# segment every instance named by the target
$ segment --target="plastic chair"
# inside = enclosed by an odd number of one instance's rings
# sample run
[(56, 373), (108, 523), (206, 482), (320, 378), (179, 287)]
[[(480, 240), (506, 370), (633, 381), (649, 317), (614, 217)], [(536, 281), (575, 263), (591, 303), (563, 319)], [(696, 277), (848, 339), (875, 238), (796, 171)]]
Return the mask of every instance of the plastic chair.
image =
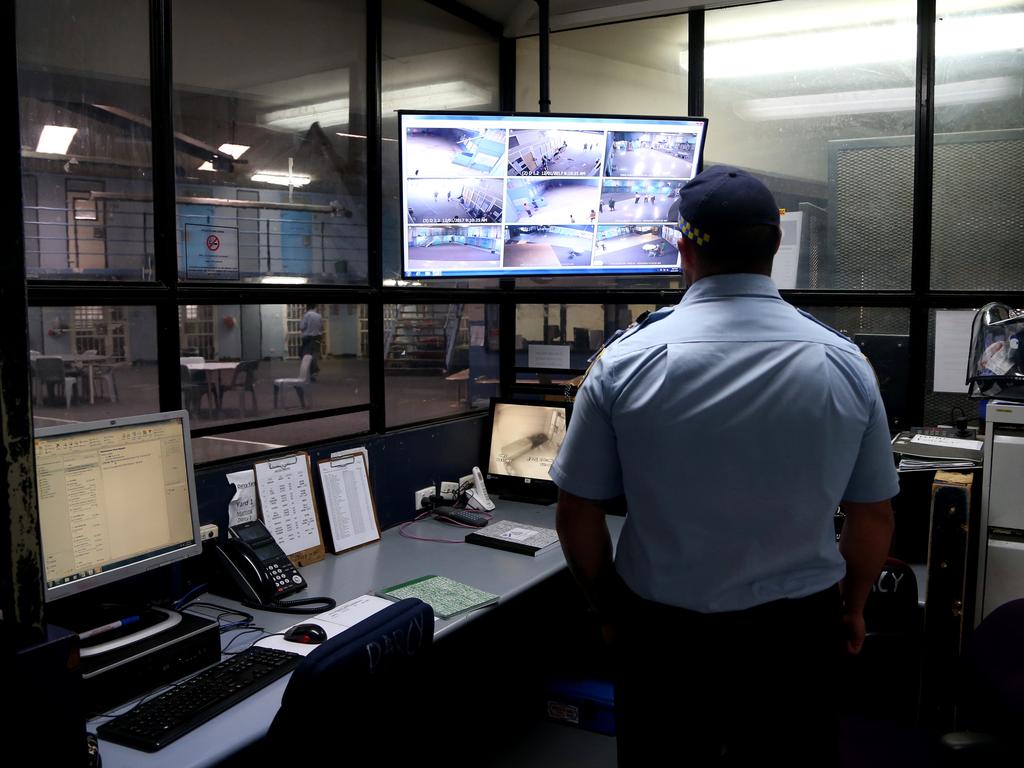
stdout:
[(407, 758), (424, 754), (426, 743), (419, 735), (436, 728), (437, 719), (429, 711), (437, 693), (429, 681), (428, 655), (433, 645), (434, 615), (430, 605), (411, 597), (388, 607), (319, 645), (296, 667), (283, 694), (280, 707), (258, 752), (265, 758), (295, 755), (297, 734), (311, 734), (313, 738), (302, 738), (301, 759), (332, 764), (339, 762), (339, 743), (333, 736), (342, 724), (346, 733), (343, 763), (362, 764), (362, 758), (385, 756), (387, 765), (405, 765)]
[(312, 391), (310, 379), (310, 371), (313, 359), (311, 354), (302, 356), (298, 377), (292, 378), (279, 378), (274, 380), (273, 385), (274, 408), (277, 408), (280, 400), (281, 408), (285, 407), (285, 400), (284, 395), (279, 393), (288, 387), (294, 387), (300, 403), (303, 408), (307, 407), (307, 398), (309, 405), (312, 405)]
[(78, 384), (78, 376), (66, 374), (64, 360), (59, 357), (53, 357), (39, 356), (32, 362), (36, 376), (41, 386), (45, 387), (47, 401), (63, 396), (66, 404), (66, 408), (70, 409), (72, 397)]
[(240, 362), (233, 372), (232, 380), (227, 384), (222, 386), (220, 390), (220, 400), (223, 408), (225, 394), (234, 391), (239, 392), (241, 413), (244, 418), (246, 411), (246, 392), (251, 395), (253, 413), (258, 411), (255, 389), (255, 375), (259, 362), (258, 360)]
[(207, 410), (208, 415), (212, 416), (215, 403), (215, 394), (206, 378), (204, 373), (201, 379), (196, 379), (186, 365), (182, 364), (180, 368), (180, 377), (183, 401), (186, 409), (191, 413), (196, 409), (201, 409), (203, 395), (207, 397), (208, 401)]

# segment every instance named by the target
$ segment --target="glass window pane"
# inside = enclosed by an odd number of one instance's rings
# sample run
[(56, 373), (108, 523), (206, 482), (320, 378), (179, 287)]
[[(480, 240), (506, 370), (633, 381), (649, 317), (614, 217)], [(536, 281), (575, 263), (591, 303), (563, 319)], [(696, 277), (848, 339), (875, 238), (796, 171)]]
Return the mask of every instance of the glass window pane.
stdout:
[(365, 15), (362, 4), (298, 0), (275, 12), (254, 12), (252, 4), (236, 0), (213, 3), (196, 0), (174, 2), (174, 109), (177, 171), (178, 269), (183, 279), (280, 283), (329, 283), (358, 284), (367, 283), (366, 224)]
[(34, 424), (37, 428), (159, 411), (155, 308), (146, 306), (80, 306), (62, 307), (29, 307), (28, 331)]
[[(688, 45), (688, 15), (681, 14), (552, 33), (550, 39), (550, 95), (552, 112), (662, 116), (685, 116), (687, 112), (687, 72), (680, 66)], [(516, 277), (516, 285), (533, 288), (654, 288), (664, 290), (681, 289), (681, 281), (675, 277), (589, 276), (582, 275), (538, 278)], [(538, 71), (539, 49), (537, 36), (517, 40), (516, 108), (526, 112), (538, 112), (539, 86)]]
[[(935, 391), (936, 314), (937, 311), (945, 310), (930, 310), (929, 317), (928, 344), (925, 377), (925, 402), (923, 426), (939, 425), (952, 425), (952, 410), (959, 407), (976, 426), (979, 413), (980, 400), (967, 397), (968, 387), (964, 382), (961, 392)], [(965, 379), (970, 350), (962, 349)], [(974, 310), (961, 310), (966, 323), (971, 321)], [(951, 354), (957, 354), (954, 349)]]
[(26, 267), (28, 278), (111, 280), (153, 280), (153, 256), (148, 27), (148, 4), (142, 0), (119, 0), (109, 3), (83, 3), (70, 0), (18, 0), (17, 9), (18, 78), (23, 181)]
[(912, 243), (914, 90), (916, 46), (916, 3), (910, 0), (819, 2), (815, 0), (783, 0), (771, 3), (706, 12), (705, 101), (710, 123), (707, 142), (707, 162), (737, 165), (755, 173), (768, 184), (787, 216), (800, 256), (792, 277), (779, 287), (863, 290), (909, 288)]
[[(498, 41), (474, 26), (422, 0), (385, 0), (382, 5), (382, 69), (383, 255), (385, 284), (401, 281), (402, 235), (403, 231), (400, 207), (398, 123), (396, 111), (401, 109), (495, 111), (499, 107)], [(459, 287), (496, 287), (496, 279), (458, 280)], [(450, 288), (456, 283), (446, 280), (423, 283), (424, 287)]]
[(385, 304), (384, 308), (386, 420), (389, 427), (486, 408), (490, 397), (497, 395), (499, 379), (499, 307), (495, 305), (473, 304)]
[(365, 411), (337, 416), (323, 417), (266, 427), (242, 430), (192, 439), (193, 459), (196, 464), (221, 460), (254, 453), (277, 450), (290, 446), (319, 442), (334, 441), (345, 436), (369, 431), (369, 416)]
[[(586, 370), (589, 359), (615, 330), (628, 327), (642, 313), (657, 308), (654, 304), (519, 304), (516, 309), (516, 369), (549, 368), (554, 366), (538, 364), (544, 361), (542, 347), (567, 346), (569, 351), (569, 366), (562, 370), (581, 371)], [(559, 383), (564, 379), (552, 379), (549, 375), (522, 370), (517, 370), (516, 383)]]
[(179, 307), (180, 361), (183, 405), (191, 412), (193, 427), (199, 428), (228, 423), (365, 404), (369, 401), (366, 306), (361, 304), (314, 305), (312, 312), (306, 304), (224, 305), (183, 305)]
[(851, 338), (860, 348), (873, 367), (878, 380), (891, 431), (899, 431), (910, 427), (906, 401), (908, 382), (911, 378), (909, 351), (909, 310), (905, 308), (867, 307), (849, 307), (807, 307), (807, 311), (819, 320)]
[(1024, 271), (1020, 267), (1020, 234), (1024, 229), (1024, 199), (1019, 170), (1024, 162), (1024, 33), (1024, 3), (987, 0), (941, 0), (937, 3), (935, 129), (931, 286), (938, 290), (1024, 290)]
[[(552, 112), (682, 116), (687, 114), (687, 73), (682, 64), (688, 45), (688, 16), (683, 14), (551, 33), (549, 46), (550, 68), (549, 83)], [(538, 38), (534, 36), (517, 40), (516, 108), (521, 111), (534, 112), (539, 111)]]

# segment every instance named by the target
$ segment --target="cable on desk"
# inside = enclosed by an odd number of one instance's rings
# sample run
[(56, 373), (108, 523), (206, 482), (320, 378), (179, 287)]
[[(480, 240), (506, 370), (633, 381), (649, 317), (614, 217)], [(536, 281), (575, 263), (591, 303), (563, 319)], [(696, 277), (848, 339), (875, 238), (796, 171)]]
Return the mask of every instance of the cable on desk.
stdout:
[(201, 584), (188, 592), (182, 597), (172, 603), (172, 607), (176, 610), (181, 610), (188, 602), (191, 597), (198, 592), (204, 591), (208, 588), (208, 584)]
[[(197, 610), (196, 615), (217, 620), (221, 632), (242, 626), (249, 625), (255, 620), (253, 615), (241, 610), (235, 609), (209, 602), (203, 601), (195, 601), (184, 606), (182, 610), (188, 609), (193, 610), (196, 608), (209, 608), (218, 611), (217, 616), (211, 616)], [(238, 616), (242, 620), (229, 624), (223, 624), (221, 620), (226, 616)]]
[[(414, 540), (440, 543), (463, 544), (464, 540), (456, 540), (431, 537), (422, 537), (406, 533), (406, 529), (415, 523), (419, 522), (432, 515), (432, 510), (428, 509), (413, 519), (402, 524), (399, 529), (399, 534), (404, 537)], [(473, 528), (473, 526), (468, 526), (457, 523), (455, 521), (443, 520), (459, 527)], [(435, 517), (435, 519), (441, 520), (442, 518)]]

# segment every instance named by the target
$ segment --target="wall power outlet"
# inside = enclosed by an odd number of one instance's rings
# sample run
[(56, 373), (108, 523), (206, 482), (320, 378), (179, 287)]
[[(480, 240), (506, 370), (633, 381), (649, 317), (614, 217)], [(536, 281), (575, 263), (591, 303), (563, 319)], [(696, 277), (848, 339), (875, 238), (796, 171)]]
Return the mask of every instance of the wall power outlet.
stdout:
[(424, 502), (431, 497), (435, 490), (433, 486), (429, 486), (416, 491), (415, 494), (415, 509), (420, 510), (425, 508)]
[(460, 483), (453, 481), (442, 481), (440, 485), (440, 495), (444, 498), (453, 502), (460, 486)]

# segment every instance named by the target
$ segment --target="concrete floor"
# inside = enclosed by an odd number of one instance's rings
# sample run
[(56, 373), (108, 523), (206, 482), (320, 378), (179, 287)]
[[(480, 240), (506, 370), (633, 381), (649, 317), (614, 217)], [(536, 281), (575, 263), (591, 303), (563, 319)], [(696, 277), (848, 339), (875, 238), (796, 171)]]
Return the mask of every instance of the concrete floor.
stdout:
[(500, 264), (499, 254), (476, 246), (454, 244), (434, 245), (429, 247), (409, 246), (409, 270), (469, 269), (498, 268)]
[(490, 173), (453, 163), (452, 158), (464, 150), (461, 146), (440, 136), (426, 135), (413, 135), (408, 137), (406, 144), (407, 153), (404, 158), (404, 166), (410, 178), (454, 178), (479, 177), (484, 175), (503, 176), (506, 169), (505, 157), (499, 159)]
[[(678, 209), (678, 195), (655, 195), (655, 202), (645, 202), (642, 192), (639, 196), (634, 192), (607, 186), (602, 191), (603, 211), (598, 214), (598, 223), (641, 223), (648, 222), (675, 223)], [(608, 201), (614, 201), (615, 205), (614, 211)]]
[[(417, 179), (408, 182), (406, 204), (410, 212), (408, 222), (417, 224), (452, 223), (482, 223), (490, 220), (472, 213), (458, 200), (458, 196), (463, 193), (463, 189), (469, 182), (447, 180)], [(500, 181), (487, 179), (481, 181), (491, 186), (494, 194), (500, 198), (502, 193)], [(497, 213), (500, 221), (500, 209)]]
[(585, 238), (575, 238), (557, 234), (539, 233), (526, 233), (505, 244), (503, 261), (505, 266), (516, 267), (534, 267), (589, 266), (591, 260), (592, 232)]
[(627, 177), (666, 178), (689, 179), (692, 172), (692, 162), (652, 148), (642, 148), (632, 151), (616, 150), (612, 153), (610, 162), (606, 172), (606, 176)]
[(513, 205), (510, 200), (506, 206), (506, 221), (524, 224), (590, 224), (589, 214), (591, 210), (598, 211), (599, 191), (596, 181), (581, 180), (568, 185), (548, 188), (538, 187), (538, 196), (543, 197), (545, 204), (536, 210), (531, 207), (528, 214), (522, 204)]
[[(637, 233), (598, 241), (594, 258), (606, 265), (674, 265), (678, 259), (678, 253), (673, 246), (654, 233), (641, 234)], [(644, 245), (658, 245), (658, 250), (644, 250)]]

